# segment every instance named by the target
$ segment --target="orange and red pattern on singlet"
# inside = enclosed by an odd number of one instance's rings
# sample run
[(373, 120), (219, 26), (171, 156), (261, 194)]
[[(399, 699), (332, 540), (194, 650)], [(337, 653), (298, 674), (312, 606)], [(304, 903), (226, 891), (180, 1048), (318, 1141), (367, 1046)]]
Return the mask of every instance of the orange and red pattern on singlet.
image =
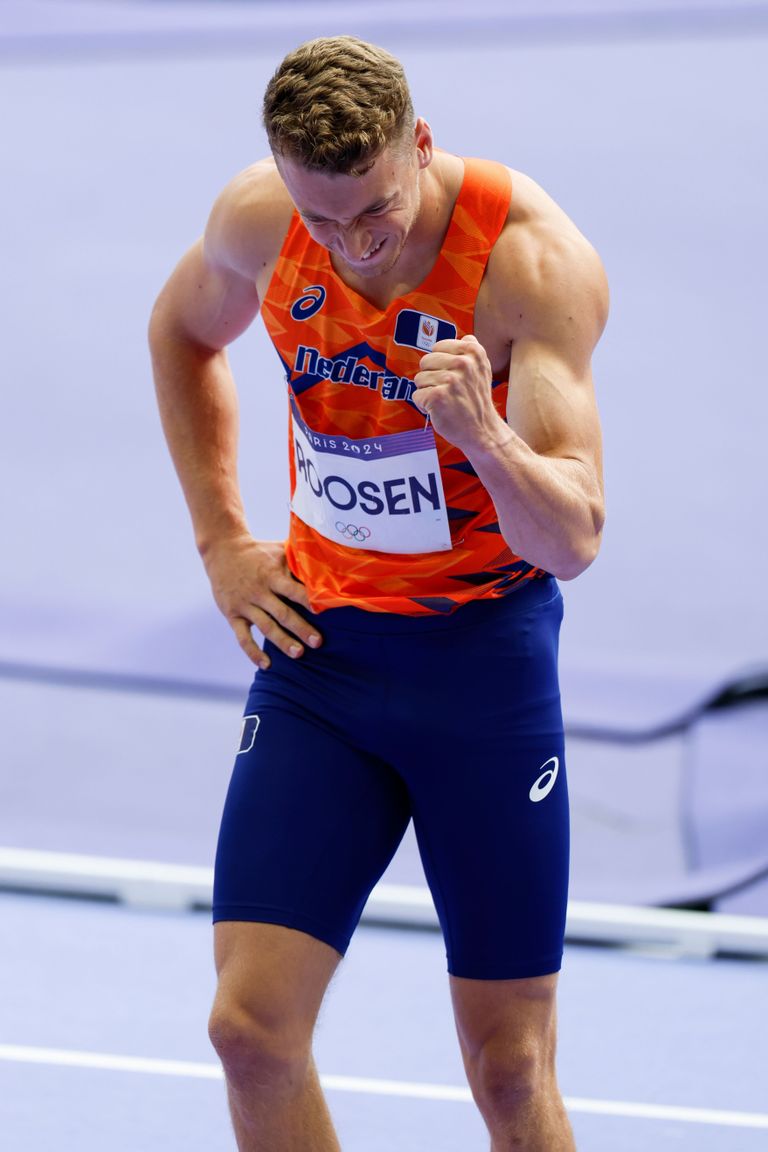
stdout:
[[(308, 428), (330, 436), (362, 438), (424, 429), (425, 418), (410, 400), (414, 376), (425, 353), (414, 335), (419, 326), (439, 321), (437, 339), (454, 335), (458, 339), (473, 332), (475, 302), (489, 256), (508, 215), (512, 182), (507, 168), (489, 161), (465, 160), (464, 178), (439, 257), (420, 287), (395, 300), (383, 311), (366, 301), (334, 273), (328, 251), (314, 241), (295, 212), (262, 306), (266, 328), (284, 366), (291, 400)], [(352, 605), (368, 610), (409, 615), (448, 613), (469, 600), (504, 597), (527, 580), (545, 575), (509, 550), (501, 534), (493, 502), (462, 451), (434, 434), (450, 530), (450, 550), (399, 554), (355, 548), (325, 537), (291, 511), (286, 553), (291, 572), (306, 585), (313, 610)], [(500, 415), (506, 415), (507, 380), (493, 382), (493, 400)], [(293, 435), (289, 439), (291, 496), (297, 483)]]

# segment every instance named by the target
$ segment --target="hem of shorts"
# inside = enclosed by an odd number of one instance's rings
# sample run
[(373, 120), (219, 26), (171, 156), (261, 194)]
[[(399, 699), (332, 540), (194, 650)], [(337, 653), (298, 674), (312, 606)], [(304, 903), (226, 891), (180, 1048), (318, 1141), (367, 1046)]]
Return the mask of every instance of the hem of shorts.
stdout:
[(221, 922), (246, 922), (270, 924), (302, 931), (328, 945), (344, 956), (348, 948), (350, 939), (333, 931), (310, 917), (298, 913), (257, 905), (225, 904), (213, 906), (212, 920), (214, 924)]
[(493, 980), (520, 979), (534, 978), (554, 974), (562, 969), (563, 953), (559, 952), (526, 962), (504, 963), (498, 960), (478, 961), (468, 960), (465, 964), (448, 954), (448, 971), (451, 976), (462, 979)]

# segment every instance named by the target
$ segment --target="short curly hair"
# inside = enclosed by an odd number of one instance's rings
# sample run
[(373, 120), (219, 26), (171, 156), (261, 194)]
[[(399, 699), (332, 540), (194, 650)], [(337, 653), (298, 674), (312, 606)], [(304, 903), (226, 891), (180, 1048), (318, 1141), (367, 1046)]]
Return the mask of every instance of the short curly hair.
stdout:
[(383, 49), (351, 36), (338, 36), (312, 40), (298, 47), (284, 59), (267, 86), (263, 107), (263, 119), (271, 149), (276, 156), (287, 156), (312, 169), (342, 174), (361, 175), (370, 168), (377, 157), (387, 146), (399, 144), (414, 124), (413, 107), (403, 67), (397, 59)]

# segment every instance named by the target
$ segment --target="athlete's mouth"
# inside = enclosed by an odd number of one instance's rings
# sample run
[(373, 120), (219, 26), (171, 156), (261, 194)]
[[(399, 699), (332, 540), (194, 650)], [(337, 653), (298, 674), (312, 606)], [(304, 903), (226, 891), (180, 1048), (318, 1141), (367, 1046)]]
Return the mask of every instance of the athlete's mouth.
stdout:
[(366, 261), (368, 260), (379, 251), (383, 244), (385, 240), (380, 240), (377, 244), (362, 255), (361, 260)]

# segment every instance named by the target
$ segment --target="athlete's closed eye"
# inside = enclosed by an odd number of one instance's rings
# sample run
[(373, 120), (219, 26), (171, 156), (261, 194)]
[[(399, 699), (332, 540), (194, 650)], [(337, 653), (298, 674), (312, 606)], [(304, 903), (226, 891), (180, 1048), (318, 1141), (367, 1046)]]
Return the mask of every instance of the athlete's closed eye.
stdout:
[[(388, 199), (370, 206), (363, 211), (357, 219), (363, 219), (369, 216), (375, 216), (384, 214), (392, 210), (395, 205), (396, 197), (389, 197)], [(335, 221), (307, 212), (299, 210), (299, 214), (304, 221), (308, 224), (319, 226), (336, 223)]]

